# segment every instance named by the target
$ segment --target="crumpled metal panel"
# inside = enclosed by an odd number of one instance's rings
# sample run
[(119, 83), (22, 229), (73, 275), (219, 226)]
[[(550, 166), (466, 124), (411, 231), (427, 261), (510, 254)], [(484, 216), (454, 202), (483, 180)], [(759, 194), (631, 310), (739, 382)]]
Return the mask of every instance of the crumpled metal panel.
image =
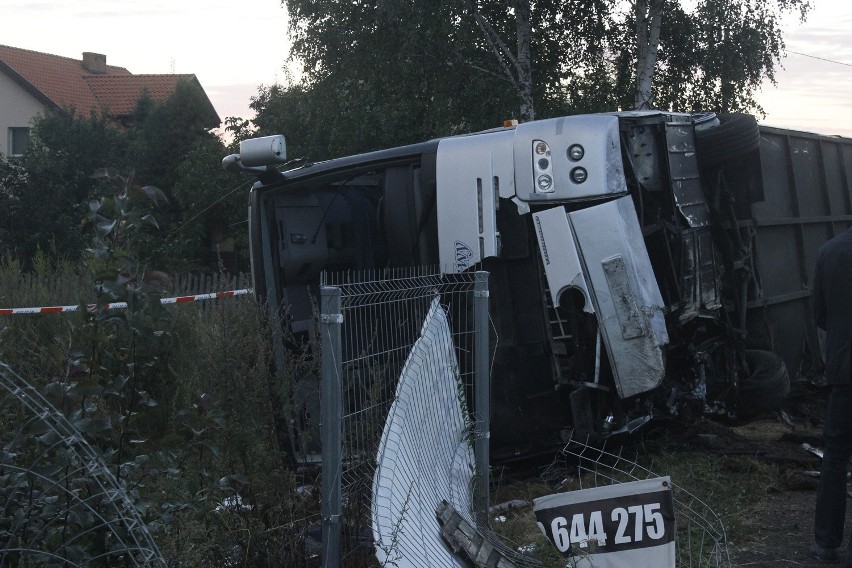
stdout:
[(711, 222), (709, 210), (701, 184), (697, 157), (695, 152), (694, 131), (691, 122), (676, 122), (666, 124), (666, 141), (671, 182), (675, 202), (681, 214), (689, 226), (694, 228), (709, 226)]
[(532, 215), (541, 258), (543, 263), (553, 306), (558, 306), (560, 295), (568, 288), (575, 288), (581, 291), (585, 299), (584, 312), (593, 313), (594, 309), (571, 227), (564, 207), (558, 206)]
[(598, 318), (599, 327), (606, 346), (618, 394), (622, 399), (654, 389), (662, 382), (665, 371), (663, 346), (669, 342), (663, 310), (664, 305), (647, 252), (632, 199), (626, 196), (619, 199), (570, 213), (569, 218), (575, 235)]
[(625, 263), (625, 259), (620, 255), (601, 262), (611, 296), (614, 300), (615, 312), (621, 328), (621, 335), (626, 340), (642, 337), (647, 333), (640, 308), (631, 287)]
[(681, 232), (682, 240), (681, 271), (682, 275), (681, 290), (681, 311), (680, 320), (684, 322), (697, 316), (703, 310), (715, 310), (721, 308), (721, 283), (716, 260), (715, 247), (709, 226), (695, 229), (687, 229)]
[(661, 157), (656, 144), (658, 128), (658, 124), (637, 124), (627, 123), (626, 128), (625, 144), (636, 178), (643, 191), (661, 191), (668, 186), (663, 182), (665, 171), (661, 164)]

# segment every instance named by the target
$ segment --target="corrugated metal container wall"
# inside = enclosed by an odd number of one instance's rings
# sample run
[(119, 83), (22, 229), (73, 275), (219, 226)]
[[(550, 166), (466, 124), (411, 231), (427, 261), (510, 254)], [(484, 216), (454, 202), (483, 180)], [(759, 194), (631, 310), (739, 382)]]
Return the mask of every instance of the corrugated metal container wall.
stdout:
[(759, 279), (750, 294), (748, 324), (750, 337), (769, 338), (773, 350), (782, 355), (793, 377), (821, 370), (822, 356), (811, 356), (819, 351), (819, 338), (812, 313), (811, 293), (814, 265), (817, 252), (822, 243), (852, 226), (852, 188), (849, 183), (852, 172), (852, 139), (826, 136), (762, 126), (760, 154), (764, 200), (753, 203), (751, 210), (755, 233), (755, 260)]

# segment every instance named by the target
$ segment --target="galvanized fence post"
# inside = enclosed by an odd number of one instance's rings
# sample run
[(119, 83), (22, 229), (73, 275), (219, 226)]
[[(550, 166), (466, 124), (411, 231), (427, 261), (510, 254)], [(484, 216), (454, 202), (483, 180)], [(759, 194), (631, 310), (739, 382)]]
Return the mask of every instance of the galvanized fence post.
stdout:
[(342, 364), (342, 341), (341, 337), (343, 317), (341, 309), (341, 288), (332, 286), (322, 286), (321, 291), (320, 326), (322, 356), (321, 363), (321, 439), (322, 475), (321, 479), (322, 551), (322, 568), (339, 568), (341, 558), (341, 525), (342, 507), (341, 494), (342, 440), (341, 431), (342, 403), (341, 392)]
[(476, 417), (474, 455), (477, 469), (474, 493), (474, 502), (475, 512), (483, 518), (487, 516), (489, 505), (490, 477), (489, 461), (490, 425), (490, 414), (489, 305), (488, 272), (481, 271), (475, 273), (474, 300), (474, 379), (475, 413)]

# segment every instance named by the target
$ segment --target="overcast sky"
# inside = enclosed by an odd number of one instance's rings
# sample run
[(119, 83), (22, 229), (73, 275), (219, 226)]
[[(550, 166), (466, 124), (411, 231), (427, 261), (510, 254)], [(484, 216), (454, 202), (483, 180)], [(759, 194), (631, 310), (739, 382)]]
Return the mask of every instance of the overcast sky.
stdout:
[(280, 0), (120, 0), (0, 0), (0, 44), (80, 59), (83, 52), (105, 53), (108, 64), (124, 67), (134, 74), (195, 74), (222, 119), (231, 116), (251, 117), (249, 102), (260, 84), (268, 85), (284, 80), (283, 66), (287, 53), (287, 17)]
[[(85, 50), (107, 55), (107, 63), (124, 67), (133, 73), (191, 73), (196, 74), (222, 119), (228, 116), (250, 117), (249, 102), (260, 84), (268, 85), (285, 79), (283, 67), (287, 52), (287, 18), (279, 0), (134, 0), (0, 0), (0, 43), (79, 59)], [(787, 56), (777, 77), (777, 87), (766, 84), (759, 100), (768, 114), (763, 123), (830, 134), (852, 135), (852, 0), (813, 0), (815, 7), (804, 26), (792, 20), (786, 28)]]
[(805, 24), (790, 22), (786, 28), (787, 57), (782, 61), (783, 69), (779, 70), (777, 77), (778, 85), (765, 84), (759, 99), (767, 114), (763, 122), (771, 125), (808, 130), (828, 134), (852, 135), (852, 45), (852, 3), (848, 0), (812, 0), (814, 6)]

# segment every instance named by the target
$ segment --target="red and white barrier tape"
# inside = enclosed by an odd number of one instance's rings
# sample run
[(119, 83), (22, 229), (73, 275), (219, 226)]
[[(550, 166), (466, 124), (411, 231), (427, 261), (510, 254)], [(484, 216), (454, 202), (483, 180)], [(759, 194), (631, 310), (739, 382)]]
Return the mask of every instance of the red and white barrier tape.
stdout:
[[(161, 298), (160, 302), (164, 305), (186, 303), (211, 299), (228, 298), (252, 293), (253, 289), (242, 289), (228, 291), (167, 298)], [(0, 308), (0, 315), (30, 314), (45, 313), (56, 313), (77, 311), (81, 306), (75, 305), (68, 305), (66, 306), (36, 307), (24, 308)], [(104, 309), (123, 309), (127, 308), (127, 302), (116, 302), (103, 305)], [(90, 311), (94, 311), (98, 305), (89, 303), (86, 308)]]

